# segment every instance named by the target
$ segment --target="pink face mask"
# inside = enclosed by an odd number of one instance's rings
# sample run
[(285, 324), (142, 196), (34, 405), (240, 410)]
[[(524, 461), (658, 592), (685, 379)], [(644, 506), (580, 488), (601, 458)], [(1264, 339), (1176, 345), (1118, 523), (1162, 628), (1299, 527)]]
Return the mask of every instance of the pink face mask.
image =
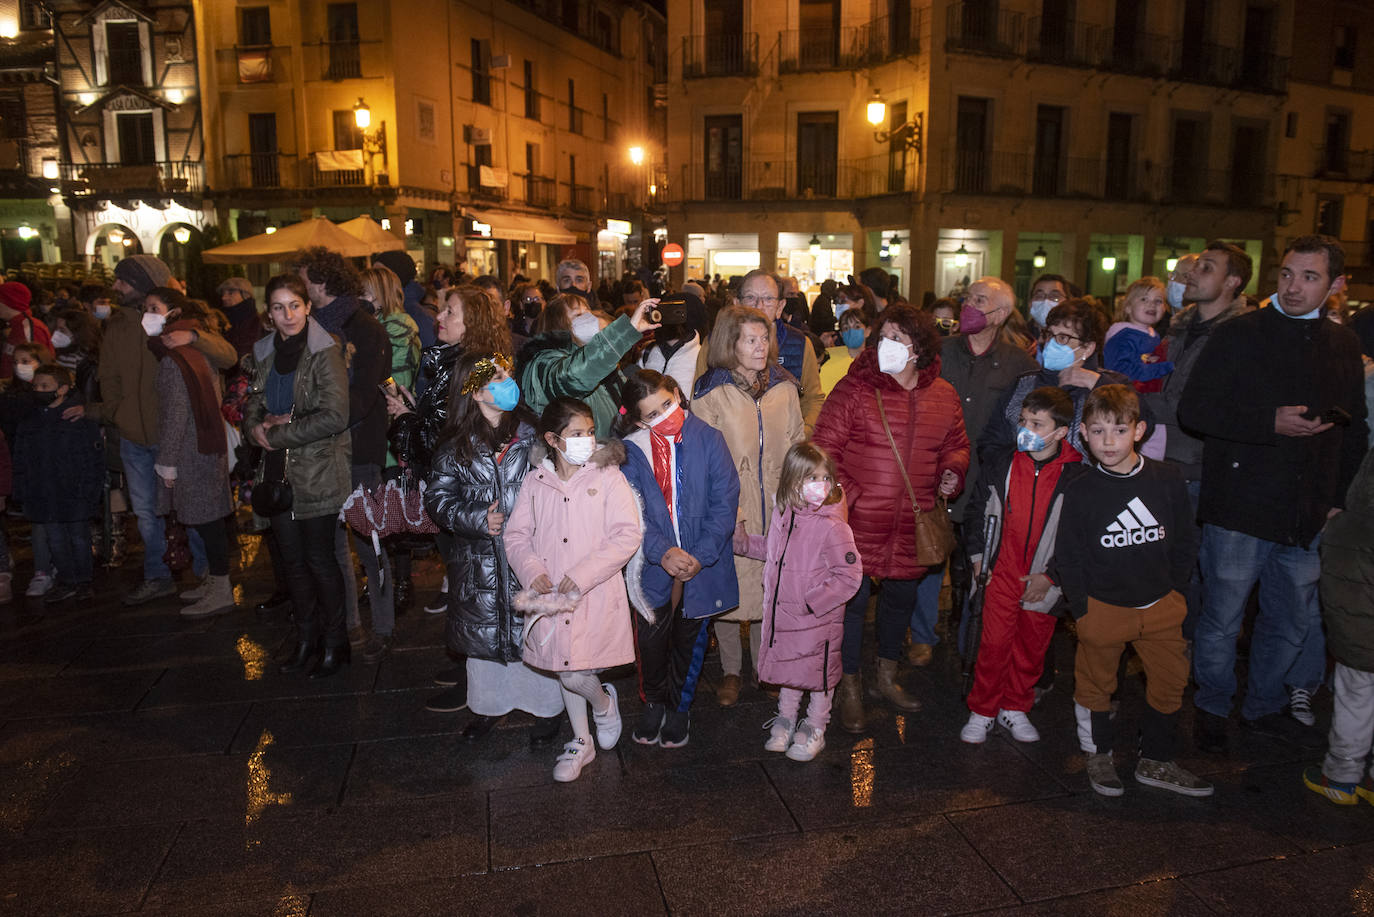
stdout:
[(821, 480), (819, 481), (809, 481), (802, 484), (801, 492), (804, 500), (814, 506), (822, 505), (829, 495), (832, 489), (831, 482)]

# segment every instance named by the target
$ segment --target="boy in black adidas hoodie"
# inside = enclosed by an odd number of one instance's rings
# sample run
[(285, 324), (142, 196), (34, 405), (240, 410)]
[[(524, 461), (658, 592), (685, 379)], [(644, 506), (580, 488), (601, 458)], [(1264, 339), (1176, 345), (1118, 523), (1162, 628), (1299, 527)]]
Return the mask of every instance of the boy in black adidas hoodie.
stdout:
[(1082, 438), (1094, 458), (1095, 472), (1078, 477), (1065, 492), (1055, 563), (1059, 581), (1077, 624), (1078, 646), (1075, 663), (1075, 711), (1081, 748), (1088, 754), (1087, 771), (1092, 789), (1105, 796), (1121, 796), (1125, 788), (1114, 770), (1111, 696), (1116, 688), (1119, 661), (1127, 643), (1133, 644), (1145, 668), (1148, 706), (1141, 724), (1140, 758), (1135, 773), (1136, 782), (1191, 796), (1210, 796), (1214, 788), (1173, 762), (1178, 713), (1189, 674), (1181, 626), (1187, 610), (1184, 595), (1196, 557), (1198, 537), (1184, 480), (1171, 466), (1139, 456), (1135, 446), (1145, 433), (1136, 392), (1124, 385), (1100, 386), (1088, 395), (1083, 409)]

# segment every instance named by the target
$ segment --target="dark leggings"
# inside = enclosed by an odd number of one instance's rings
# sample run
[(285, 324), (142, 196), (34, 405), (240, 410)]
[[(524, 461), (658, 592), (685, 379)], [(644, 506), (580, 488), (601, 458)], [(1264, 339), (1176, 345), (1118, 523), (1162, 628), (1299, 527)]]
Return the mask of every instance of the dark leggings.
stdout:
[(324, 646), (337, 647), (348, 643), (343, 600), (344, 588), (342, 577), (335, 554), (335, 530), (338, 525), (337, 517), (333, 514), (304, 519), (293, 519), (288, 512), (271, 519), (283, 562), (283, 577), (290, 591), (300, 641), (313, 643), (323, 638)]
[[(900, 654), (904, 632), (908, 625), (912, 610), (916, 606), (918, 580), (903, 580), (887, 579), (882, 582), (875, 617), (875, 629), (878, 640), (877, 656), (883, 659), (896, 660)], [(856, 595), (846, 604), (842, 644), (842, 663), (844, 674), (855, 674), (859, 672), (867, 606), (872, 590), (871, 580), (865, 576)]]
[(209, 574), (213, 576), (227, 576), (229, 572), (229, 554), (228, 537), (225, 520), (219, 519), (211, 522), (194, 525), (194, 529), (204, 542)]

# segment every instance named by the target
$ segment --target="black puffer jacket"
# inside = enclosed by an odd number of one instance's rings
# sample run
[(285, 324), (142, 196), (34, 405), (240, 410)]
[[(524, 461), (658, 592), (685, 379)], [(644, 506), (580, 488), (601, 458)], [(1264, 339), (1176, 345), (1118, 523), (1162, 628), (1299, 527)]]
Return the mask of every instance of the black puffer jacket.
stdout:
[(452, 652), (482, 659), (515, 662), (522, 658), (523, 616), (512, 608), (512, 598), (521, 587), (508, 562), (502, 540), (488, 534), (486, 518), (489, 506), (496, 501), (500, 513), (510, 514), (528, 467), (535, 432), (523, 424), (512, 442), (496, 453), (483, 448), (471, 462), (460, 463), (450, 447), (436, 453), (425, 496), (425, 506), (432, 520), (455, 535), (453, 553), (447, 557), (450, 601), (447, 623), (447, 645)]
[(389, 428), (388, 437), (392, 452), (398, 460), (415, 469), (417, 474), (424, 476), (431, 466), (434, 448), (448, 421), (449, 388), (454, 366), (462, 351), (462, 344), (439, 344), (423, 350), (420, 365), (420, 373), (427, 381), (427, 386), (418, 397), (414, 411), (397, 417)]

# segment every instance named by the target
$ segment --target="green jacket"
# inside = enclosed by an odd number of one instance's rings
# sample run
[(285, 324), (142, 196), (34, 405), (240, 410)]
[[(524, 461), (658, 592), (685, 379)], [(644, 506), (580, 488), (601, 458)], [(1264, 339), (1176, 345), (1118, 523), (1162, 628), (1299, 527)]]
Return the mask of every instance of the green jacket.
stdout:
[[(159, 402), (156, 385), (158, 361), (147, 347), (148, 338), (141, 324), (141, 311), (131, 307), (119, 307), (105, 323), (98, 367), (101, 401), (86, 405), (86, 416), (116, 427), (121, 437), (143, 446), (152, 446), (158, 443)], [(223, 371), (235, 366), (237, 354), (233, 346), (216, 333), (198, 332), (192, 346), (201, 352), (215, 371)]]
[(578, 346), (568, 332), (550, 332), (531, 339), (521, 351), (518, 372), (521, 391), (527, 405), (538, 415), (556, 397), (571, 397), (585, 402), (593, 412), (597, 437), (604, 440), (612, 434), (612, 427), (619, 414), (618, 393), (603, 383), (618, 370), (619, 361), (643, 337), (627, 316), (620, 316), (583, 346)]
[[(348, 381), (342, 352), (334, 338), (312, 318), (308, 319), (307, 343), (297, 366), (293, 386), (294, 404), (290, 422), (269, 429), (266, 440), (275, 449), (286, 449), (286, 478), (293, 490), (292, 518), (310, 518), (337, 514), (351, 490)], [(260, 339), (243, 362), (252, 384), (245, 405), (243, 432), (245, 441), (253, 442), (253, 431), (260, 426), (267, 412), (265, 397), (266, 383), (275, 355), (275, 333)], [(259, 464), (256, 481), (260, 483), (264, 464)]]
[(1346, 495), (1344, 510), (1326, 523), (1321, 542), (1321, 597), (1328, 634), (1327, 647), (1338, 661), (1352, 668), (1374, 673), (1374, 449), (1366, 455)]

